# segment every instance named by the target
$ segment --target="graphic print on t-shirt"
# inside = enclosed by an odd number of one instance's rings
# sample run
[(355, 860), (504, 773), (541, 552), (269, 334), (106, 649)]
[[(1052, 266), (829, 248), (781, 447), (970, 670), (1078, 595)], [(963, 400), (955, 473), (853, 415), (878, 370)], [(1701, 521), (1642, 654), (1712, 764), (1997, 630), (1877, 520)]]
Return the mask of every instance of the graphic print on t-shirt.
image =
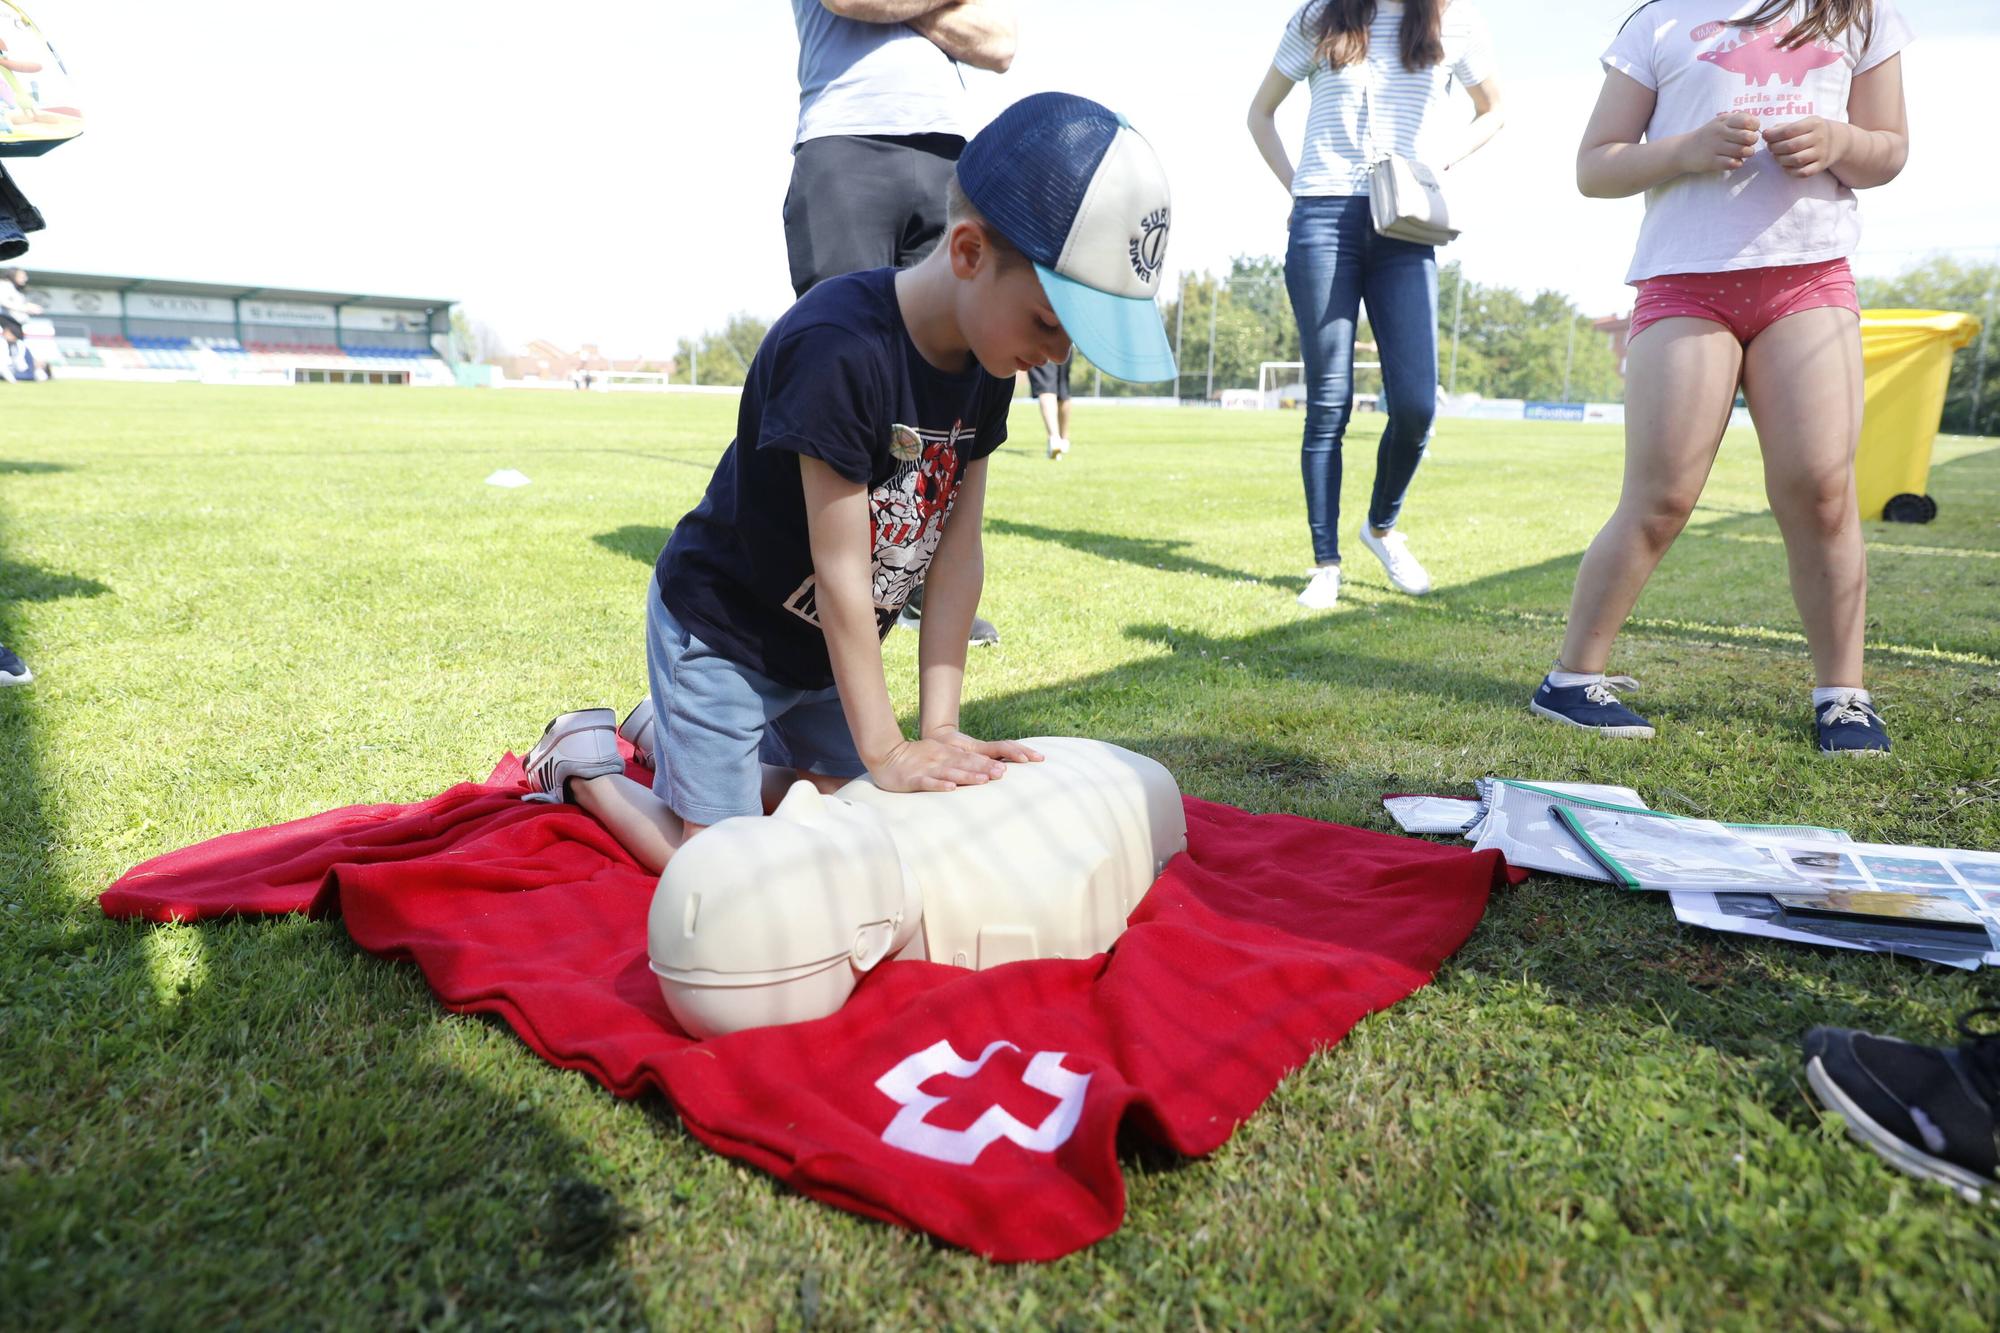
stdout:
[(1843, 48), (1823, 40), (1808, 42), (1787, 49), (1781, 44), (1794, 25), (1790, 18), (1782, 17), (1771, 24), (1751, 31), (1719, 22), (1704, 23), (1690, 30), (1689, 39), (1699, 43), (1722, 34), (1722, 40), (1695, 55), (1697, 60), (1739, 75), (1747, 85), (1721, 110), (1728, 113), (1747, 112), (1765, 120), (1786, 121), (1816, 113), (1814, 100), (1806, 94), (1805, 82), (1814, 71), (1837, 65), (1845, 58)]
[[(869, 495), (872, 553), (871, 592), (880, 634), (884, 634), (921, 581), (941, 540), (943, 527), (953, 507), (960, 474), (960, 440), (967, 432), (962, 422), (955, 422), (949, 430), (928, 430), (901, 424), (891, 425), (889, 451), (898, 464), (896, 471)], [(785, 602), (786, 609), (815, 626), (820, 626), (816, 600), (816, 575), (809, 575)]]

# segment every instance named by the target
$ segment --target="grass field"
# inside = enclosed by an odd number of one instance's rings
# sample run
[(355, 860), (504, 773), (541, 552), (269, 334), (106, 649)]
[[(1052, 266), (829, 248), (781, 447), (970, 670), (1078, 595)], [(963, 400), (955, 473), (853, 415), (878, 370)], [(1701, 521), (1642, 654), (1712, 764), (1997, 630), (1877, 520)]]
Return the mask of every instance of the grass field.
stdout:
[[(1986, 981), (1887, 959), (1734, 941), (1676, 927), (1664, 902), (1547, 877), (1506, 892), (1436, 983), (1313, 1060), (1212, 1158), (1127, 1161), (1131, 1212), (1119, 1234), (1058, 1264), (1004, 1268), (801, 1198), (697, 1145), (660, 1102), (623, 1103), (537, 1059), (498, 1022), (443, 1013), (414, 969), (361, 954), (335, 919), (152, 928), (103, 921), (94, 894), (135, 862), (219, 834), (361, 801), (414, 800), (485, 772), (565, 706), (626, 705), (644, 689), (639, 607), (652, 558), (729, 438), (734, 402), (709, 398), (61, 384), (0, 394), (0, 635), (39, 676), (0, 695), (0, 1326), (19, 1327), (294, 1325), (1205, 1327), (1991, 1328), (2000, 1314), (2000, 1219), (1894, 1174), (1809, 1106), (1796, 1041), (1816, 1021), (1946, 1040), (1953, 1012), (2000, 994)], [(1827, 762), (1810, 752), (1807, 668), (1751, 436), (1731, 436), (1696, 519), (1647, 592), (1613, 666), (1639, 676), (1658, 741), (1610, 745), (1530, 719), (1524, 698), (1552, 657), (1577, 556), (1614, 501), (1621, 457), (1615, 428), (1445, 422), (1404, 520), (1441, 586), (1421, 602), (1394, 594), (1358, 549), (1337, 612), (1313, 617), (1292, 603), (1308, 560), (1293, 416), (1081, 406), (1068, 462), (1047, 464), (1029, 411), (992, 467), (985, 607), (1004, 642), (972, 660), (965, 721), (974, 734), (1092, 734), (1155, 755), (1197, 796), (1382, 828), (1385, 790), (1465, 790), (1484, 773), (1631, 783), (1664, 809), (1733, 819), (1833, 823), (1866, 838), (2000, 849), (2000, 440), (1939, 442), (1930, 527), (1871, 526), (1871, 679), (1897, 747), (1883, 762)], [(887, 654), (900, 708), (914, 709), (913, 638), (894, 634)], [(1350, 452), (1350, 524), (1373, 472), (1367, 444)], [(506, 466), (533, 478), (513, 492), (481, 483)]]

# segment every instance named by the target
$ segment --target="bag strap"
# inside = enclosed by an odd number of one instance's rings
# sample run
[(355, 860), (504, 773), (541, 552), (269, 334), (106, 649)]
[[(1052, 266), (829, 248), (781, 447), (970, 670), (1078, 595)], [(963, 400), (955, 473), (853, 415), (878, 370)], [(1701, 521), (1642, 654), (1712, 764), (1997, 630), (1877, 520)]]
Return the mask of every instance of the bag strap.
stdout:
[(1366, 76), (1362, 82), (1363, 120), (1364, 125), (1363, 150), (1367, 164), (1370, 168), (1383, 159), (1375, 133), (1375, 105), (1373, 93), (1374, 75), (1372, 62), (1365, 58), (1359, 64), (1359, 69)]

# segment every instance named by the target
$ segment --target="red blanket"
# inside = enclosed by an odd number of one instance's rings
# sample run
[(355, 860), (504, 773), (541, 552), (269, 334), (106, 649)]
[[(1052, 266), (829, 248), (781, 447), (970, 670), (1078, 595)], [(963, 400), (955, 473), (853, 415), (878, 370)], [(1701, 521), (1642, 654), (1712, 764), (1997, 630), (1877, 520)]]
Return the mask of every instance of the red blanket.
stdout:
[(1186, 1155), (1215, 1150), (1287, 1074), (1362, 1018), (1418, 989), (1476, 926), (1503, 866), (1498, 857), (1284, 815), (1260, 815), (1188, 799), (1189, 847), (1149, 890), (1113, 951), (1086, 960), (1022, 962), (979, 973), (923, 962), (885, 964), (870, 974), (841, 1012), (822, 1021), (693, 1042), (673, 1024), (646, 963), (646, 916), (654, 882), (578, 807), (521, 804), (521, 765), (509, 755), (484, 784), (465, 783), (420, 804), (358, 806), (217, 839), (138, 865), (101, 895), (107, 915), (167, 921), (237, 914), (340, 913), (361, 948), (416, 962), (448, 1009), (500, 1014), (540, 1056), (586, 1073), (623, 1098), (657, 1087), (701, 1140), (835, 1206), (916, 1228), (998, 1260), (1051, 1260), (1114, 1232), (1124, 1213), (1124, 1186), (1114, 1150), (1122, 1123)]

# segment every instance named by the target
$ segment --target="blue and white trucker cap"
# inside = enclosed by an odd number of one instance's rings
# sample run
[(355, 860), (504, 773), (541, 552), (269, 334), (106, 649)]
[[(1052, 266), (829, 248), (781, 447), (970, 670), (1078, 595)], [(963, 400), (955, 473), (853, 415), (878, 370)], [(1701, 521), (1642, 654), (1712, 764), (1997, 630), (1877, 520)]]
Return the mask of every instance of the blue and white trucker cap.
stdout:
[(1074, 343), (1094, 365), (1121, 379), (1144, 382), (1173, 378), (1177, 368), (1154, 300), (1161, 284), (1170, 218), (1170, 197), (1165, 173), (1149, 144), (1120, 116), (1086, 97), (1051, 92), (1032, 95), (1009, 106), (970, 141), (956, 164), (959, 182), (969, 200), (1000, 233), (1033, 262), (1046, 296)]

